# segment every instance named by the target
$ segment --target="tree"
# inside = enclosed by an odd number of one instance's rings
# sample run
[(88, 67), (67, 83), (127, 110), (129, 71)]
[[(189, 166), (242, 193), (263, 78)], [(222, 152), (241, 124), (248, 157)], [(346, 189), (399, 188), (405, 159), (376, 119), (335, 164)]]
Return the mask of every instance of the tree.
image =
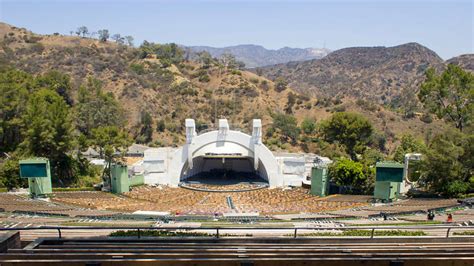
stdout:
[(273, 127), (276, 129), (280, 130), (280, 132), (285, 138), (290, 139), (292, 143), (295, 143), (298, 137), (300, 130), (297, 126), (297, 121), (295, 117), (294, 116), (280, 113), (278, 113), (273, 116)]
[(62, 73), (58, 71), (53, 70), (48, 72), (45, 74), (36, 78), (36, 86), (39, 88), (47, 88), (51, 89), (55, 91), (65, 100), (67, 104), (71, 106), (73, 102), (71, 95), (71, 90), (72, 88), (70, 76)]
[(359, 114), (346, 112), (341, 112), (339, 113), (335, 113), (332, 117), (321, 124), (321, 130), (325, 140), (331, 143), (337, 142), (342, 144), (346, 147), (346, 152), (350, 155), (353, 160), (357, 160), (357, 153), (361, 154), (366, 149), (366, 145), (370, 142), (373, 132), (373, 128), (370, 122), (364, 117)]
[(296, 96), (293, 92), (289, 92), (287, 98), (287, 103), (285, 107), (285, 113), (290, 114), (294, 113), (293, 112), (292, 108), (296, 102)]
[(46, 157), (50, 159), (53, 172), (53, 177), (60, 182), (70, 179), (74, 175), (70, 170), (70, 159), (67, 153), (74, 148), (73, 124), (69, 111), (69, 107), (61, 96), (54, 91), (49, 89), (41, 89), (32, 94), (27, 104), (26, 112), (22, 118), (25, 128), (24, 135), (24, 139), (21, 145), (23, 153), (30, 156)]
[(80, 27), (76, 30), (76, 34), (79, 36), (81, 36), (81, 34), (83, 38), (89, 33), (88, 28), (86, 26), (82, 26)]
[(366, 185), (367, 179), (366, 175), (364, 172), (364, 165), (359, 162), (355, 162), (349, 159), (345, 158), (341, 158), (330, 166), (329, 171), (329, 175), (331, 178), (337, 185), (348, 188), (348, 193), (360, 193), (366, 191), (367, 183)]
[(99, 40), (102, 42), (105, 42), (109, 39), (110, 35), (108, 30), (107, 29), (103, 29), (98, 31), (99, 36)]
[(278, 92), (280, 92), (286, 89), (288, 85), (287, 81), (282, 77), (279, 77), (275, 79), (275, 90)]
[(13, 151), (17, 148), (18, 144), (22, 142), (22, 135), (20, 134), (22, 130), (22, 122), (21, 118), (25, 112), (26, 106), (25, 104), (28, 100), (30, 93), (32, 93), (35, 88), (34, 78), (30, 75), (22, 71), (14, 70), (8, 70), (0, 72), (0, 153)]
[(307, 135), (313, 135), (316, 131), (316, 123), (315, 119), (307, 117), (302, 121), (301, 126), (301, 128), (303, 132)]
[(5, 187), (9, 190), (20, 187), (26, 187), (27, 183), (26, 179), (24, 179), (20, 178), (19, 171), (19, 158), (15, 155), (14, 155), (9, 158), (7, 158), (0, 169), (0, 185), (1, 187)]
[(155, 129), (159, 132), (164, 132), (166, 128), (166, 125), (164, 120), (162, 119), (160, 119), (157, 123), (157, 128)]
[(474, 115), (474, 74), (464, 70), (460, 67), (452, 64), (449, 64), (446, 70), (438, 76), (433, 68), (428, 69), (426, 73), (426, 80), (421, 86), (418, 96), (423, 105), (438, 116), (438, 118), (443, 118), (448, 121), (454, 123), (456, 128), (462, 131), (466, 124), (470, 122)]
[(124, 44), (125, 40), (120, 34), (115, 34), (113, 35), (112, 35), (111, 39), (113, 39), (116, 43), (120, 44)]
[(134, 39), (133, 37), (128, 35), (129, 36), (126, 36), (124, 37), (126, 42), (128, 46), (132, 47), (134, 45), (133, 41), (134, 43)]
[(89, 78), (86, 84), (80, 87), (78, 93), (78, 102), (75, 107), (76, 124), (79, 131), (89, 137), (91, 130), (100, 126), (113, 126), (122, 127), (125, 122), (124, 112), (112, 93), (103, 93), (101, 81), (93, 78)]
[(405, 154), (410, 153), (424, 153), (426, 149), (426, 148), (423, 142), (417, 139), (411, 135), (407, 134), (402, 136), (400, 145), (397, 147), (394, 153), (394, 159), (395, 161), (403, 163)]
[(202, 64), (202, 68), (206, 69), (210, 68), (213, 62), (213, 59), (210, 53), (206, 51), (202, 51), (197, 53), (198, 57), (198, 62)]
[(466, 192), (469, 187), (469, 183), (472, 176), (474, 176), (474, 160), (472, 155), (474, 154), (474, 135), (467, 135), (457, 131), (450, 130), (437, 135), (430, 141), (426, 154), (422, 160), (423, 175), (421, 180), (430, 190), (450, 196), (455, 196)]
[(97, 128), (92, 129), (91, 136), (90, 144), (98, 150), (101, 157), (105, 159), (106, 164), (102, 176), (105, 183), (111, 185), (111, 179), (110, 166), (113, 161), (114, 155), (117, 151), (122, 156), (126, 150), (131, 144), (131, 140), (128, 134), (124, 131), (115, 126), (102, 126)]
[(137, 142), (140, 143), (148, 143), (152, 141), (153, 131), (153, 120), (150, 114), (147, 112), (143, 110), (141, 113), (140, 125), (140, 131), (137, 138)]

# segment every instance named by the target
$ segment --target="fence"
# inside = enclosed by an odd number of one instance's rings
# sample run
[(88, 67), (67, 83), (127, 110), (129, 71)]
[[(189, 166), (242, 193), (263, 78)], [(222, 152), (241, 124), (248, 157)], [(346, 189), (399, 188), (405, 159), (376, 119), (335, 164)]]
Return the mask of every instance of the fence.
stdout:
[[(271, 230), (278, 231), (282, 231), (290, 238), (297, 238), (304, 235), (298, 235), (298, 233), (311, 231), (315, 232), (322, 231), (334, 231), (357, 230), (366, 230), (371, 233), (366, 238), (374, 239), (376, 230), (419, 230), (423, 231), (438, 230), (445, 231), (445, 237), (450, 238), (450, 233), (453, 229), (474, 230), (474, 226), (459, 226), (435, 225), (433, 226), (362, 226), (340, 227), (297, 227), (293, 228), (289, 227), (108, 227), (90, 226), (92, 227), (82, 226), (79, 227), (75, 226), (68, 227), (64, 226), (52, 226), (30, 227), (8, 228), (0, 228), (0, 231), (20, 231), (43, 230), (56, 230), (58, 233), (58, 237), (61, 238), (63, 231), (76, 230), (133, 230), (137, 232), (137, 237), (140, 238), (142, 232), (151, 230), (155, 231), (189, 231), (196, 230), (208, 232), (211, 237), (219, 238), (223, 237), (222, 231), (245, 231), (247, 236), (252, 231), (267, 231)], [(409, 236), (412, 237), (424, 237), (422, 236)], [(291, 231), (291, 235), (287, 233)]]

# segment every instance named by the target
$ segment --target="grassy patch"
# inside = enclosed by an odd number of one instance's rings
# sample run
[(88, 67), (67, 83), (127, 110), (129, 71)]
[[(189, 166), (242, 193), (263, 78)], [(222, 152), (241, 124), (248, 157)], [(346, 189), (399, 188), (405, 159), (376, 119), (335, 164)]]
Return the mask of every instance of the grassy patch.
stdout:
[(94, 191), (96, 190), (92, 187), (81, 187), (77, 188), (53, 188), (53, 192), (60, 192), (77, 191)]
[[(307, 234), (304, 234), (304, 236), (371, 236), (371, 230), (346, 230), (339, 233), (331, 232), (319, 232)], [(377, 231), (378, 230), (374, 231), (374, 236), (426, 236), (426, 233), (422, 231), (414, 231), (392, 230), (381, 230)]]
[[(161, 237), (167, 237), (188, 236), (213, 236), (207, 233), (193, 232), (176, 232), (172, 231), (154, 230), (141, 230), (140, 232), (140, 236)], [(137, 230), (129, 230), (125, 231), (119, 230), (120, 231), (113, 232), (108, 236), (117, 237), (127, 237), (131, 236), (135, 237), (139, 235), (138, 234)]]
[(474, 235), (474, 230), (468, 230), (470, 231), (455, 232), (454, 231), (453, 235)]
[(8, 189), (6, 188), (0, 188), (0, 192), (8, 192)]
[(153, 222), (149, 222), (137, 224), (130, 225), (130, 224), (111, 223), (93, 222), (87, 223), (89, 222), (65, 222), (60, 225), (65, 226), (88, 226), (93, 227), (91, 226), (98, 227), (121, 227), (140, 226), (150, 226), (154, 223)]
[(408, 222), (394, 223), (390, 223), (372, 224), (352, 224), (349, 226), (407, 226), (426, 225), (439, 224), (443, 224), (443, 222), (439, 221), (420, 221), (418, 222)]

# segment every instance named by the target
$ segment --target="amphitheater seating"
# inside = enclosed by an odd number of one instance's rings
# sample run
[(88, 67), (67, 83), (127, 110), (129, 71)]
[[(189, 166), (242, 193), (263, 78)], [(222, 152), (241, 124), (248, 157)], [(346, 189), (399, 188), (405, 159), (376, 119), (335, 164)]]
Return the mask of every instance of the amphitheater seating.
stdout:
[[(4, 209), (4, 211), (11, 212), (23, 213), (41, 215), (52, 215), (76, 217), (87, 216), (94, 216), (96, 217), (103, 216), (101, 217), (115, 215), (115, 212), (107, 211), (101, 211), (86, 209), (83, 207), (79, 207), (63, 204), (56, 202), (50, 202), (42, 200), (32, 199), (29, 198), (25, 195), (18, 195), (6, 193), (0, 193), (0, 208)], [(58, 194), (64, 194), (63, 192)]]
[(362, 265), (366, 266), (381, 265), (428, 265), (432, 266), (451, 265), (456, 266), (474, 264), (474, 251), (471, 240), (464, 238), (433, 238), (428, 240), (421, 238), (362, 239), (358, 238), (332, 240), (334, 239), (244, 238), (235, 238), (219, 239), (203, 237), (197, 238), (99, 238), (53, 238), (39, 240), (22, 249), (18, 247), (9, 248), (6, 253), (0, 253), (0, 265), (61, 265), (197, 265), (289, 265)]

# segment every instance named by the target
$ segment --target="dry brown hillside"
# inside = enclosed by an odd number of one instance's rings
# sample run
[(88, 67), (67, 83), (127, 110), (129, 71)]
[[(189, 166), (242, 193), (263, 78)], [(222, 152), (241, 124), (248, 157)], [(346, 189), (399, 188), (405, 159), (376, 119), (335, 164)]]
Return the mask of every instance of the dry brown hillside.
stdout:
[[(231, 127), (249, 130), (252, 118), (263, 118), (264, 131), (272, 121), (270, 113), (285, 110), (290, 92), (296, 94), (295, 103), (291, 110), (300, 122), (305, 116), (321, 120), (328, 117), (331, 113), (343, 110), (361, 112), (372, 121), (379, 132), (387, 133), (390, 148), (398, 137), (406, 133), (412, 133), (421, 137), (439, 129), (443, 124), (439, 121), (428, 123), (421, 122), (417, 116), (410, 119), (402, 119), (400, 114), (369, 101), (365, 103), (351, 93), (356, 88), (343, 86), (346, 79), (352, 79), (369, 80), (378, 77), (381, 73), (371, 73), (371, 67), (360, 66), (363, 71), (346, 74), (339, 73), (336, 69), (341, 69), (352, 61), (342, 57), (330, 64), (338, 67), (327, 71), (323, 69), (324, 65), (308, 68), (309, 73), (303, 70), (314, 61), (296, 63), (294, 69), (277, 66), (268, 70), (270, 77), (285, 75), (299, 91), (303, 91), (296, 81), (306, 78), (310, 80), (323, 74), (325, 78), (321, 85), (336, 94), (341, 93), (348, 97), (337, 102), (324, 102), (319, 98), (296, 93), (290, 88), (277, 92), (272, 81), (248, 71), (232, 69), (225, 70), (215, 64), (205, 68), (201, 63), (185, 60), (178, 64), (165, 65), (159, 58), (153, 57), (139, 59), (139, 49), (117, 44), (113, 42), (101, 42), (95, 39), (57, 35), (39, 35), (0, 22), (0, 64), (13, 66), (33, 74), (43, 73), (50, 70), (58, 70), (69, 74), (72, 79), (75, 91), (88, 77), (93, 76), (103, 81), (105, 90), (113, 93), (127, 112), (128, 126), (133, 133), (142, 110), (147, 110), (152, 116), (154, 121), (162, 120), (166, 121), (166, 130), (162, 132), (154, 131), (154, 141), (161, 145), (169, 145), (178, 144), (184, 141), (183, 127), (184, 119), (190, 117), (196, 119), (199, 125), (213, 126), (214, 119), (224, 117), (230, 120)], [(398, 83), (411, 84), (413, 79), (403, 80), (404, 76), (398, 77), (391, 75), (384, 78), (392, 85), (372, 91), (374, 95), (385, 95), (384, 89), (398, 88)], [(408, 64), (409, 71), (420, 71), (428, 65)], [(430, 56), (421, 62), (431, 62), (435, 56)], [(379, 66), (379, 59), (374, 58), (374, 64)], [(297, 151), (299, 147), (283, 147)], [(333, 53), (326, 58), (338, 56)], [(391, 67), (384, 62), (383, 66)]]

